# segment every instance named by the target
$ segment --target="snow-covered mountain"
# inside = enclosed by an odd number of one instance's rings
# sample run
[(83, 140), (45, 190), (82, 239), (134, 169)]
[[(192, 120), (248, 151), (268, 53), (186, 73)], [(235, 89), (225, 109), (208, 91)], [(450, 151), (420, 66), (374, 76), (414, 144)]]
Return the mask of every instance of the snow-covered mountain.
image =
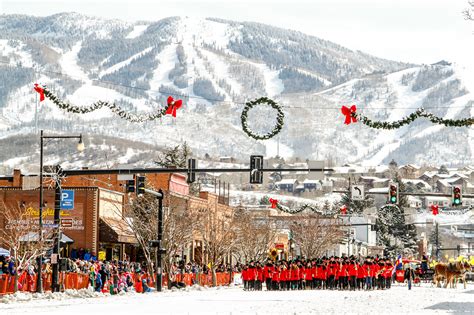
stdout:
[[(119, 138), (160, 146), (187, 141), (197, 155), (229, 155), (247, 160), (249, 154), (297, 156), (303, 159), (332, 159), (338, 162), (362, 162), (375, 165), (393, 159), (400, 163), (465, 164), (474, 163), (474, 128), (447, 128), (420, 119), (408, 127), (390, 131), (379, 131), (360, 124), (344, 126), (340, 108), (343, 104), (357, 104), (360, 112), (378, 120), (396, 120), (422, 106), (436, 114), (449, 118), (474, 116), (473, 95), (465, 79), (463, 67), (444, 62), (432, 65), (416, 65), (382, 59), (298, 32), (256, 23), (172, 17), (155, 22), (142, 21), (134, 23), (90, 17), (74, 13), (65, 13), (44, 17), (13, 15), (0, 15), (0, 136), (5, 139), (19, 134), (28, 135), (36, 129), (61, 132), (75, 132)], [(76, 105), (87, 105), (98, 100), (114, 101), (133, 113), (154, 111), (164, 106), (168, 94), (183, 99), (185, 103), (175, 119), (167, 116), (158, 121), (136, 124), (121, 120), (105, 108), (93, 113), (82, 115), (63, 112), (47, 100), (36, 109), (36, 96), (31, 87), (34, 82), (45, 84), (61, 97)], [(285, 127), (277, 138), (265, 141), (254, 141), (241, 130), (240, 115), (244, 102), (261, 96), (272, 97), (285, 107)], [(274, 125), (273, 112), (255, 109), (248, 121), (254, 129), (269, 130)], [(5, 160), (19, 157), (13, 154)]]

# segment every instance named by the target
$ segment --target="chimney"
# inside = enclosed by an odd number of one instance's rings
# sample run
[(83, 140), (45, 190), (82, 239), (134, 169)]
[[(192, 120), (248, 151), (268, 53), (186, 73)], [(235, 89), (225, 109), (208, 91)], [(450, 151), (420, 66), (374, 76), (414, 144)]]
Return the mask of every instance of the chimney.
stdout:
[(14, 169), (13, 174), (13, 187), (22, 187), (22, 179), (21, 170), (19, 169)]

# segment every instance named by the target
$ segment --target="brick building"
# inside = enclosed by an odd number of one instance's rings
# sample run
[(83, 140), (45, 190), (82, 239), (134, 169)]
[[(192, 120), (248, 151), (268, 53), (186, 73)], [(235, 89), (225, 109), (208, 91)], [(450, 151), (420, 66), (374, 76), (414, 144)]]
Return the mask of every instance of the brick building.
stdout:
[[(64, 247), (62, 254), (70, 256), (82, 248), (104, 259), (120, 259), (129, 258), (133, 260), (137, 256), (138, 246), (133, 233), (125, 220), (123, 208), (136, 195), (125, 193), (126, 180), (119, 180), (119, 176), (114, 174), (105, 175), (76, 175), (66, 177), (62, 182), (63, 189), (69, 189), (74, 191), (75, 197), (74, 210), (61, 210), (62, 229), (63, 233), (75, 242)], [(169, 207), (169, 203), (182, 206), (191, 211), (198, 211), (204, 209), (214, 214), (219, 224), (224, 224), (232, 216), (233, 208), (227, 205), (228, 199), (208, 192), (200, 192), (199, 197), (189, 195), (189, 186), (186, 182), (186, 176), (179, 174), (146, 174), (146, 187), (153, 189), (163, 189), (166, 194), (172, 198), (164, 198), (164, 207)], [(37, 220), (39, 213), (39, 180), (37, 175), (33, 176), (24, 175), (18, 170), (14, 170), (13, 176), (0, 176), (0, 201), (9, 206), (25, 205), (31, 209), (32, 220)], [(195, 233), (187, 248), (182, 250), (187, 259), (202, 262), (206, 261), (204, 245), (199, 233)], [(54, 190), (48, 188), (44, 185), (44, 221), (46, 225), (53, 224)], [(6, 223), (0, 221), (0, 228), (5, 228)]]

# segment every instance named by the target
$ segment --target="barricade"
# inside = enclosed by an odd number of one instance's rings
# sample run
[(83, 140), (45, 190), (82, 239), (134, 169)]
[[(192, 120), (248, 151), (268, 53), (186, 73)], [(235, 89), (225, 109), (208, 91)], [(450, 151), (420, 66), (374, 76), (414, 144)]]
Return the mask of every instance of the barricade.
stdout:
[[(75, 289), (77, 290), (87, 288), (89, 287), (89, 275), (85, 274), (71, 273), (59, 273), (59, 280), (64, 290), (71, 289)], [(176, 274), (176, 281), (184, 283), (187, 286), (191, 286), (194, 284), (198, 284), (202, 286), (212, 286), (212, 274), (188, 274)], [(27, 292), (36, 292), (37, 275), (30, 275), (26, 272), (25, 272), (18, 276), (18, 291)], [(2, 274), (4, 275), (0, 275), (0, 295), (9, 294), (14, 293), (14, 276)], [(134, 282), (135, 290), (140, 293), (143, 292), (143, 288), (141, 280), (145, 279), (150, 287), (154, 287), (155, 285), (153, 277), (132, 273), (131, 275)], [(233, 276), (228, 273), (216, 273), (217, 285), (229, 285)], [(51, 291), (52, 283), (52, 273), (43, 274), (43, 291)], [(167, 274), (163, 274), (162, 281), (163, 287), (167, 287), (168, 283)]]

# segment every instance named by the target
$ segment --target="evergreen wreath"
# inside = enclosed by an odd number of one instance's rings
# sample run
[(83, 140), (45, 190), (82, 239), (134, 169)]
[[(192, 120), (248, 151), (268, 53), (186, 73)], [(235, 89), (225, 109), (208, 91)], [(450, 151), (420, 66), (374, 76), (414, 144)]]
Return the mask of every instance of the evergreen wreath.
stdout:
[(45, 97), (52, 101), (57, 107), (61, 109), (71, 113), (84, 114), (92, 112), (99, 109), (103, 107), (108, 107), (112, 112), (116, 114), (123, 119), (125, 119), (131, 122), (139, 122), (152, 121), (160, 118), (166, 114), (168, 109), (170, 109), (175, 105), (168, 102), (168, 107), (161, 109), (154, 113), (137, 115), (127, 112), (119, 106), (114, 103), (110, 103), (105, 101), (98, 101), (86, 107), (79, 106), (75, 106), (61, 100), (54, 94), (45, 87), (39, 87), (35, 84), (35, 89), (40, 95), (40, 100)]
[(344, 116), (345, 114), (345, 124), (349, 124), (358, 120), (364, 124), (372, 128), (379, 129), (397, 129), (403, 126), (411, 123), (420, 117), (424, 117), (431, 121), (432, 123), (444, 125), (448, 127), (464, 127), (474, 125), (474, 118), (454, 119), (445, 119), (437, 116), (427, 111), (423, 108), (419, 108), (414, 112), (398, 121), (390, 122), (373, 121), (365, 116), (357, 113), (356, 111), (356, 107), (357, 106), (353, 105), (349, 108), (342, 105), (341, 111)]
[[(266, 97), (262, 97), (255, 100), (247, 102), (242, 112), (241, 117), (242, 128), (245, 133), (252, 138), (259, 140), (267, 140), (273, 137), (279, 133), (283, 127), (284, 123), (284, 114), (282, 110), (281, 106), (271, 99)], [(257, 134), (250, 130), (247, 123), (248, 115), (248, 111), (258, 105), (269, 105), (277, 111), (277, 123), (272, 131), (266, 134), (261, 135)]]

